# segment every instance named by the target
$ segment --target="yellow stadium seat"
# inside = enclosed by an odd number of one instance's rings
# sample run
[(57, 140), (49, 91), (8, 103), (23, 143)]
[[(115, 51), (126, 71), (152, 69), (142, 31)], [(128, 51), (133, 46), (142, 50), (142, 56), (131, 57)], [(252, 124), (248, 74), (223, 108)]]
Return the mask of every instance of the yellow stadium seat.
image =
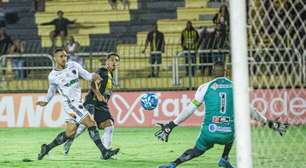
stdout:
[[(165, 32), (181, 32), (185, 29), (187, 20), (182, 20), (168, 19), (164, 19), (162, 20), (158, 20), (158, 27), (160, 31)], [(194, 27), (207, 26), (212, 26), (213, 24), (214, 23), (210, 20), (205, 21), (201, 20), (192, 20), (193, 25)]]
[[(45, 7), (45, 11), (48, 12), (55, 12), (59, 10), (59, 9), (65, 12), (79, 12), (96, 11), (100, 11), (111, 10), (111, 6), (109, 4), (107, 0), (97, 0), (71, 1), (70, 0), (60, 1), (56, 0), (58, 1), (47, 1)], [(129, 0), (129, 8), (132, 9), (137, 9), (138, 5), (137, 0)], [(118, 9), (123, 9), (123, 7), (121, 3), (118, 3)]]
[[(99, 23), (77, 24), (70, 26), (69, 27), (69, 34), (74, 35), (86, 35), (98, 33), (101, 34), (106, 34), (110, 32), (109, 27), (109, 23), (107, 22), (103, 22), (105, 23)], [(48, 26), (38, 26), (38, 34), (43, 36), (45, 35), (49, 35), (50, 32), (54, 30), (54, 26), (52, 25)]]
[[(64, 17), (68, 18), (68, 19), (72, 20), (76, 19), (78, 23), (98, 23), (102, 22), (119, 21), (126, 21), (130, 20), (130, 16), (129, 11), (123, 10), (119, 11), (109, 10), (110, 11), (88, 12), (77, 12), (65, 13)], [(36, 13), (36, 23), (39, 24), (44, 22), (48, 22), (53, 20), (53, 19), (57, 17), (56, 14), (57, 13), (50, 13), (44, 12), (40, 13)]]
[(209, 0), (185, 0), (185, 7), (189, 8), (192, 7), (196, 7), (194, 8), (201, 7), (207, 7), (207, 4)]
[(197, 20), (199, 19), (199, 15), (213, 15), (217, 13), (218, 12), (218, 8), (178, 8), (177, 11), (177, 16), (178, 20)]

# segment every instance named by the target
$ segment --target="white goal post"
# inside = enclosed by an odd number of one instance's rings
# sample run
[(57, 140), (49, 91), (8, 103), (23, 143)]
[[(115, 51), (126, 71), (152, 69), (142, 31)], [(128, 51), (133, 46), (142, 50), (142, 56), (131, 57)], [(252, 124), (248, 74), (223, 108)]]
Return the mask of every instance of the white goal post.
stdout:
[(248, 54), (247, 49), (247, 19), (246, 4), (245, 0), (230, 0), (229, 6), (230, 8), (230, 28), (231, 50), (232, 62), (233, 82), (234, 100), (235, 122), (236, 141), (237, 155), (236, 153), (237, 167), (240, 168), (252, 168), (251, 147), (251, 131), (250, 127), (249, 94)]
[[(306, 147), (305, 149), (306, 139), (306, 70), (306, 0), (230, 0), (230, 34), (233, 79), (234, 95), (234, 100), (237, 156), (236, 160), (238, 168), (302, 168), (306, 167)], [(289, 125), (284, 134), (278, 129), (271, 129), (265, 124), (250, 119), (250, 109), (254, 109), (272, 123)]]

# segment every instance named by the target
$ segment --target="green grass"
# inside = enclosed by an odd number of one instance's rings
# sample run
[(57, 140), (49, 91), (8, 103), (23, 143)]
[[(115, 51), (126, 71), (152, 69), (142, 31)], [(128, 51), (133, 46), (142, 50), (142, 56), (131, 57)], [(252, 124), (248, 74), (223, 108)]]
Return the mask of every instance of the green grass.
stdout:
[[(62, 146), (57, 147), (47, 156), (41, 161), (36, 161), (37, 153), (39, 152), (41, 144), (50, 142), (62, 129), (53, 129), (47, 128), (43, 129), (31, 128), (6, 128), (0, 130), (0, 167), (5, 168), (9, 167), (16, 168), (22, 168), (26, 167), (37, 168), (45, 167), (60, 168), (83, 168), (81, 167), (92, 168), (96, 167), (103, 168), (155, 168), (158, 164), (167, 163), (177, 157), (185, 150), (193, 146), (199, 130), (198, 128), (176, 128), (172, 134), (168, 143), (163, 143), (156, 140), (153, 136), (155, 128), (121, 128), (115, 130), (113, 140), (113, 146), (122, 148), (116, 160), (106, 160), (108, 161), (99, 160), (99, 152), (89, 138), (87, 132), (81, 135), (74, 143), (68, 156), (64, 156)], [(269, 165), (269, 167), (306, 168), (306, 137), (305, 127), (297, 127), (290, 129), (285, 137), (281, 137), (272, 131), (261, 128), (255, 128), (253, 136), (256, 136), (256, 141), (253, 141), (256, 148), (254, 156), (263, 162), (257, 162), (263, 166), (256, 167), (264, 168), (264, 165)], [(223, 149), (221, 145), (217, 145), (202, 156), (186, 163), (181, 166), (183, 168), (217, 168), (217, 162)], [(259, 144), (264, 144), (268, 146), (271, 141), (282, 144), (276, 144), (270, 145), (267, 155), (264, 155), (265, 150), (259, 150), (262, 146)], [(235, 164), (235, 146), (231, 153), (232, 162)], [(288, 162), (294, 159), (298, 161), (295, 165)], [(276, 156), (286, 156), (279, 159), (273, 156), (279, 152)], [(24, 159), (30, 159), (34, 162), (23, 162)], [(269, 141), (265, 143), (265, 137), (269, 137)], [(275, 162), (270, 164), (271, 160)], [(286, 146), (285, 143), (291, 144)], [(304, 134), (300, 133), (304, 130)], [(285, 145), (285, 149), (281, 148)]]

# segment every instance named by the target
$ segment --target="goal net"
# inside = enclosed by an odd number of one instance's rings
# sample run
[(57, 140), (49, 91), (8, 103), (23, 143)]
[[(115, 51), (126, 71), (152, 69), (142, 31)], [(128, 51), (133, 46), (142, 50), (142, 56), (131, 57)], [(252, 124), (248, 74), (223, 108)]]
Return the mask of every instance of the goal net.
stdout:
[(287, 133), (283, 136), (265, 126), (253, 121), (251, 133), (252, 143), (252, 151), (253, 167), (258, 168), (306, 168), (306, 67), (306, 0), (248, 0), (248, 41), (249, 63), (249, 80), (251, 89), (250, 102), (251, 107), (262, 114), (270, 120), (278, 120), (291, 124)]

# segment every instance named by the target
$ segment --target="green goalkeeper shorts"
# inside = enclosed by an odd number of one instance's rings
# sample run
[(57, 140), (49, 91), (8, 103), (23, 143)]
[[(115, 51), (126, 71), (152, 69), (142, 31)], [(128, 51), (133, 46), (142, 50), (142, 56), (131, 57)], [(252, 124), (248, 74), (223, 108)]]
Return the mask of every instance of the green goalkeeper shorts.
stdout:
[(233, 143), (234, 139), (234, 132), (212, 132), (207, 129), (203, 128), (205, 129), (201, 129), (201, 131), (197, 139), (196, 144), (196, 148), (205, 152), (206, 151), (213, 147), (215, 143), (216, 144), (224, 145), (226, 144)]

